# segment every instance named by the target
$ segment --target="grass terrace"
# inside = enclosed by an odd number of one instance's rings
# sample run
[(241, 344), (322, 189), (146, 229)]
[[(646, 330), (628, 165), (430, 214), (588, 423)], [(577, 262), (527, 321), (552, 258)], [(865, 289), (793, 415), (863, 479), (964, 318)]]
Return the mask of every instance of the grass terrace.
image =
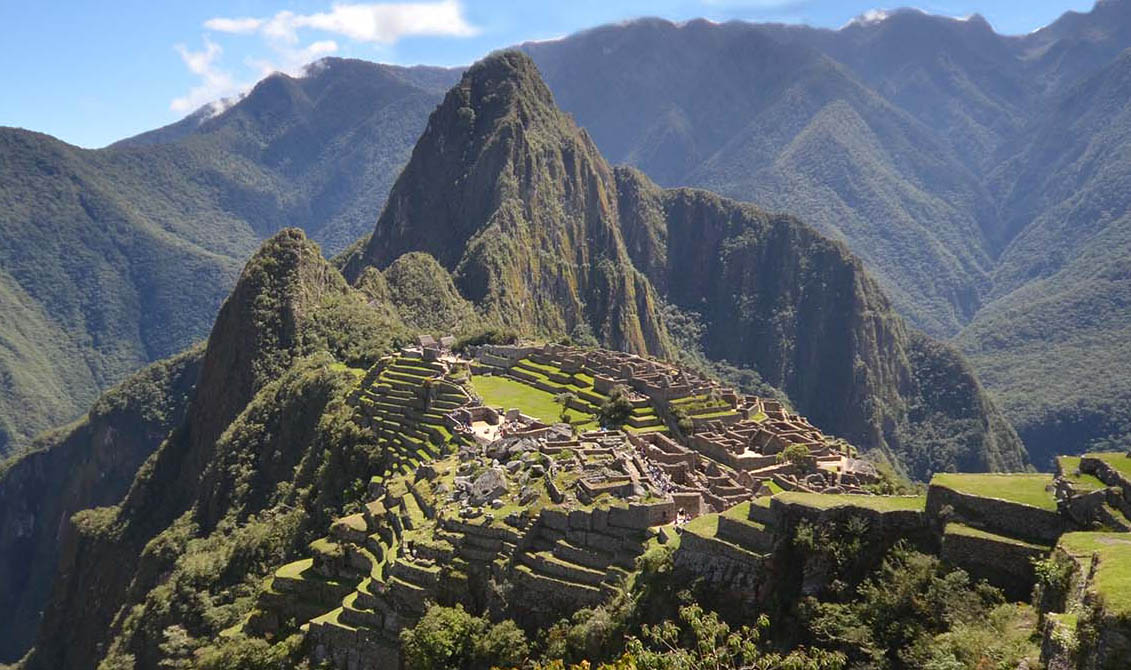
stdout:
[(851, 506), (883, 512), (902, 511), (915, 511), (920, 512), (925, 509), (926, 496), (889, 496), (811, 493), (795, 491), (786, 491), (773, 496), (785, 504), (799, 504), (820, 509), (831, 509), (837, 507)]
[(1105, 488), (1107, 486), (1103, 482), (1093, 475), (1080, 473), (1079, 468), (1082, 458), (1078, 456), (1058, 456), (1057, 460), (1060, 470), (1065, 478), (1070, 481), (1075, 489), (1082, 492), (1089, 492)]
[[(558, 422), (562, 407), (554, 400), (555, 396), (549, 393), (506, 377), (487, 375), (473, 375), (471, 381), (472, 387), (487, 406), (519, 409), (522, 413), (550, 424)], [(574, 424), (582, 431), (597, 428), (596, 421), (591, 417), (584, 421), (578, 422), (578, 417), (585, 420), (586, 416), (576, 410), (570, 409), (570, 413), (575, 419)]]
[(931, 481), (931, 486), (940, 486), (956, 492), (980, 497), (997, 499), (1031, 506), (1055, 512), (1057, 507), (1053, 494), (1048, 488), (1052, 482), (1052, 476), (1048, 474), (973, 474), (943, 473), (934, 475)]
[(1094, 576), (1093, 589), (1103, 600), (1105, 610), (1110, 614), (1123, 617), (1131, 617), (1131, 535), (1124, 533), (1073, 532), (1064, 534), (1060, 539), (1058, 546), (1064, 551), (1072, 556), (1086, 559), (1093, 555), (1098, 555), (1099, 563)]
[(1125, 478), (1131, 481), (1131, 459), (1123, 452), (1098, 452), (1085, 454), (1085, 457), (1093, 458), (1101, 461), (1110, 466)]
[(1052, 548), (1048, 546), (1030, 543), (1014, 538), (988, 532), (962, 524), (952, 522), (946, 525), (944, 533), (948, 535), (955, 535), (1006, 543), (1043, 551), (1047, 551)]

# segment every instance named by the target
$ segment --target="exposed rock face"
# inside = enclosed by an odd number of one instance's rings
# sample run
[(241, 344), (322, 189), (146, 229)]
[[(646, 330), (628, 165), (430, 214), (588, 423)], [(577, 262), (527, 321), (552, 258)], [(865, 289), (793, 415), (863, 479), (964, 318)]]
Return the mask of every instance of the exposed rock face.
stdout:
[(529, 333), (558, 334), (587, 329), (614, 347), (635, 352), (669, 353), (672, 349), (658, 316), (659, 306), (654, 290), (632, 265), (619, 229), (614, 175), (586, 133), (555, 107), (552, 96), (528, 56), (508, 51), (473, 65), (432, 115), (407, 167), (398, 179), (369, 243), (345, 270), (352, 281), (367, 264), (384, 269), (405, 252), (426, 251), (453, 273), (458, 289), (491, 320)]
[(8, 622), (0, 631), (0, 663), (16, 661), (31, 645), (47, 600), (59, 555), (59, 539), (66, 534), (71, 515), (85, 508), (114, 504), (124, 495), (142, 462), (155, 451), (170, 429), (182, 420), (198, 374), (204, 349), (199, 346), (179, 356), (147, 367), (100, 399), (82, 422), (40, 438), (34, 451), (7, 464), (0, 474), (0, 608)]
[(357, 278), (367, 265), (385, 267), (403, 254), (423, 249), (454, 273), (457, 288), (489, 318), (531, 334), (563, 334), (586, 324), (606, 345), (665, 357), (672, 352), (659, 299), (701, 317), (705, 335), (699, 344), (710, 358), (752, 367), (768, 382), (786, 391), (798, 409), (823, 429), (867, 448), (881, 448), (919, 478), (939, 469), (1019, 469), (1027, 463), (1023, 447), (956, 352), (910, 329), (893, 310), (886, 296), (844, 245), (831, 241), (792, 217), (775, 215), (701, 191), (660, 189), (636, 170), (610, 168), (583, 132), (558, 110), (532, 62), (521, 53), (502, 53), (473, 66), (433, 115), (363, 252), (350, 260), (347, 275)]
[(489, 468), (477, 477), (470, 487), (471, 504), (476, 505), (482, 505), (492, 500), (506, 491), (506, 477), (499, 469)]

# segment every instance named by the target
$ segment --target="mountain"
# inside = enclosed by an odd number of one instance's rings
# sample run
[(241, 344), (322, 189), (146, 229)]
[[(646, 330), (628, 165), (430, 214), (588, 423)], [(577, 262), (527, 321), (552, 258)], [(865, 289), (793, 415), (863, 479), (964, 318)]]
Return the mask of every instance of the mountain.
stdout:
[(1035, 458), (1044, 463), (1068, 445), (1092, 448), (1124, 448), (1131, 439), (1131, 310), (1131, 222), (1127, 184), (1131, 183), (1131, 53), (1123, 52), (1113, 63), (1070, 90), (1036, 122), (1035, 140), (997, 173), (997, 184), (1015, 217), (1008, 225), (1020, 231), (1000, 258), (994, 277), (993, 298), (957, 339), (982, 372), (986, 383), (998, 388)]
[[(367, 368), (409, 336), (408, 320), (457, 330), (471, 324), (561, 337), (568, 328), (651, 352), (669, 346), (668, 315), (703, 321), (703, 350), (748, 365), (789, 390), (798, 406), (821, 410), (823, 427), (889, 454), (914, 471), (934, 467), (1022, 467), (1023, 449), (953, 350), (907, 328), (862, 266), (841, 243), (831, 241), (789, 216), (775, 215), (698, 190), (662, 190), (636, 171), (610, 168), (577, 126), (555, 106), (532, 61), (513, 50), (492, 56), (468, 70), (433, 113), (369, 240), (341, 259), (358, 288), (351, 287), (301, 231), (286, 228), (268, 240), (245, 267), (213, 326), (203, 353), (189, 354), (200, 368), (182, 417), (141, 468), (118, 504), (82, 511), (63, 524), (57, 574), (26, 668), (154, 667), (241, 623), (272, 569), (298, 556), (337, 515), (360, 510), (372, 473), (407, 472), (394, 441), (381, 438), (350, 403)], [(515, 298), (544, 292), (542, 305), (558, 305), (545, 316), (520, 313)], [(447, 189), (468, 207), (448, 211), (435, 198)], [(476, 201), (459, 187), (463, 181), (480, 184), (489, 197)]]
[(753, 24), (695, 21), (684, 24), (648, 20), (589, 30), (563, 41), (524, 46), (543, 70), (562, 108), (574, 115), (612, 162), (633, 164), (665, 186), (691, 185), (795, 215), (857, 251), (904, 312), (935, 335), (952, 335), (977, 309), (992, 262), (982, 230), (992, 206), (987, 192), (956, 151), (925, 125), (864, 84), (852, 71), (807, 43), (787, 43), (770, 28)]
[(1051, 454), (1123, 446), (1131, 434), (1131, 405), (1120, 381), (1131, 376), (1124, 345), (1128, 321), (1121, 281), (1125, 232), (1118, 194), (1128, 190), (1121, 165), (1124, 50), (1131, 46), (1131, 2), (1105, 0), (1086, 13), (1069, 12), (1052, 24), (1027, 36), (1000, 36), (978, 15), (959, 20), (907, 9), (871, 14), (836, 30), (768, 24), (690, 22), (677, 24), (651, 19), (594, 29), (557, 41), (523, 45), (543, 70), (560, 105), (579, 120), (610, 159), (635, 165), (664, 185), (696, 185), (794, 215), (850, 247), (912, 323), (959, 345), (1027, 443), (1039, 468), (1052, 467)]
[[(698, 186), (795, 216), (849, 246), (911, 324), (963, 346), (997, 399), (1030, 442), (1054, 428), (1058, 450), (1123, 440), (1124, 394), (1096, 403), (1080, 391), (1108, 370), (1123, 370), (1124, 357), (1099, 355), (1097, 343), (1118, 340), (1126, 319), (1109, 308), (1106, 324), (1071, 332), (1082, 322), (1071, 291), (1040, 286), (1025, 267), (1041, 262), (1031, 243), (1052, 218), (1074, 225), (1095, 212), (1057, 194), (1058, 184), (1079, 184), (1075, 174), (1042, 170), (1062, 134), (1078, 142), (1095, 140), (1059, 109), (1100, 120), (1101, 96), (1087, 94), (1087, 83), (1106, 72), (1131, 43), (1131, 2), (1106, 0), (1085, 13), (1071, 12), (1030, 36), (1000, 36), (979, 15), (959, 20), (908, 10), (874, 13), (833, 30), (771, 24), (633, 21), (521, 47), (536, 61), (557, 101), (610, 161), (634, 165), (664, 186)], [(26, 131), (2, 130), (9, 169), (1, 171), (0, 297), (6, 313), (21, 315), (0, 331), (0, 450), (27, 444), (30, 434), (78, 416), (97, 394), (133, 370), (201, 338), (240, 265), (260, 240), (286, 225), (300, 225), (333, 253), (366, 231), (434, 105), (459, 75), (458, 70), (392, 67), (327, 58), (300, 77), (272, 76), (228, 110), (210, 106), (172, 125), (90, 153)], [(1007, 313), (1031, 308), (1066, 331), (1053, 342), (1038, 327), (986, 346), (987, 335), (1009, 327)], [(562, 324), (593, 320), (575, 301), (565, 310), (550, 308)], [(1078, 256), (1089, 235), (1060, 235), (1066, 256)], [(1105, 256), (1088, 267), (1118, 262), (1119, 245), (1088, 250)], [(49, 227), (63, 244), (39, 244), (34, 229)], [(436, 255), (455, 282), (472, 282), (472, 277)], [(512, 305), (496, 309), (495, 320), (528, 318)], [(595, 326), (635, 329), (615, 314)], [(1047, 447), (1033, 444), (1043, 468)], [(1119, 190), (1115, 171), (1105, 188)]]
[(633, 268), (617, 226), (615, 177), (587, 135), (555, 108), (551, 94), (529, 58), (510, 53), (480, 62), (466, 74), (434, 113), (389, 196), (389, 200), (366, 246), (348, 265), (347, 278), (355, 278), (363, 266), (383, 268), (407, 252), (426, 252), (450, 272), (464, 297), (480, 307), (487, 321), (530, 333), (571, 333), (580, 327), (619, 349), (636, 352), (674, 353), (656, 317), (660, 309), (655, 294), (642, 275)]
[(199, 364), (199, 377), (182, 419), (137, 473), (132, 485), (115, 506), (86, 510), (64, 528), (57, 579), (43, 615), (38, 644), (28, 667), (90, 667), (97, 647), (138, 622), (129, 616), (131, 607), (158, 585), (190, 537), (211, 534), (228, 514), (243, 523), (266, 506), (284, 475), (292, 475), (312, 437), (325, 428), (318, 420), (334, 397), (339, 398), (356, 378), (346, 365), (367, 366), (406, 334), (398, 320), (388, 318), (389, 311), (372, 308), (362, 294), (350, 288), (299, 230), (285, 229), (269, 240), (249, 262), (219, 314)]
[(0, 466), (0, 582), (0, 606), (7, 614), (7, 623), (0, 632), (0, 662), (16, 661), (31, 645), (54, 577), (59, 555), (59, 538), (65, 534), (69, 517), (83, 509), (114, 504), (124, 496), (142, 463), (154, 452), (171, 429), (180, 424), (200, 370), (203, 347), (195, 347), (172, 358), (148, 366), (100, 397), (83, 420), (40, 437), (29, 452)]
[(286, 226), (300, 225), (334, 252), (367, 231), (429, 112), (456, 75), (439, 68), (401, 68), (331, 58), (313, 65), (303, 77), (271, 75), (233, 106), (214, 116), (209, 107), (174, 125), (92, 151), (72, 147), (47, 136), (16, 129), (0, 129), (0, 289), (0, 311), (11, 316), (0, 327), (0, 454), (26, 443), (38, 431), (73, 420), (107, 388), (148, 362), (164, 358), (203, 338), (241, 266), (261, 240)]
[(528, 335), (554, 336), (582, 329), (609, 346), (664, 357), (674, 353), (664, 311), (671, 306), (701, 324), (701, 339), (690, 344), (712, 358), (752, 369), (766, 382), (786, 392), (797, 408), (823, 429), (868, 448), (881, 449), (916, 476), (947, 469), (1019, 469), (1026, 459), (1015, 434), (984, 394), (966, 363), (952, 350), (905, 326), (879, 287), (843, 244), (832, 242), (790, 216), (775, 215), (701, 191), (660, 189), (638, 171), (611, 169), (581, 128), (557, 108), (533, 61), (520, 52), (504, 52), (472, 66), (432, 115), (368, 242), (344, 262), (347, 278), (357, 278), (365, 267), (385, 268), (407, 253), (428, 253), (453, 275), (455, 285), (485, 320)]

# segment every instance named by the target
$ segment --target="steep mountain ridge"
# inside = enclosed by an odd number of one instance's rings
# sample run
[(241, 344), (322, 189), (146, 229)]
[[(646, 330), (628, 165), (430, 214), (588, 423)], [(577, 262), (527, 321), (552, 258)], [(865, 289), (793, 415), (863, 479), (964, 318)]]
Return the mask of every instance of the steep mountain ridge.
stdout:
[(56, 574), (60, 540), (71, 515), (88, 508), (114, 504), (124, 495), (142, 462), (155, 451), (169, 431), (183, 420), (186, 406), (200, 370), (203, 347), (195, 347), (179, 355), (147, 367), (99, 398), (83, 420), (40, 437), (30, 452), (0, 467), (0, 590), (0, 604), (8, 622), (0, 633), (0, 662), (16, 661), (30, 646), (40, 621), (40, 615)]
[[(862, 84), (852, 72), (802, 40), (785, 41), (771, 27), (736, 22), (717, 25), (700, 20), (678, 25), (656, 19), (582, 32), (564, 43), (535, 43), (522, 47), (535, 59), (563, 109), (575, 115), (612, 162), (628, 162), (666, 186), (692, 185), (798, 216), (831, 237), (845, 241), (862, 256), (904, 313), (935, 335), (953, 334), (978, 308), (991, 264), (980, 219), (992, 210), (987, 192), (951, 148), (927, 127)], [(868, 166), (864, 176), (854, 172), (860, 166)]]
[[(320, 351), (331, 352), (352, 364), (365, 364), (390, 347), (394, 338), (404, 336), (403, 326), (372, 307), (323, 259), (320, 249), (296, 229), (287, 229), (270, 238), (246, 266), (231, 296), (221, 309), (201, 361), (199, 379), (184, 418), (138, 472), (130, 489), (117, 506), (96, 510), (65, 530), (57, 579), (40, 628), (40, 641), (30, 667), (87, 667), (110, 628), (126, 625), (129, 612), (119, 609), (154, 588), (169, 558), (151, 541), (224, 481), (208, 482), (206, 475), (218, 456), (217, 449), (225, 432), (261, 389), (293, 367), (296, 361)], [(194, 523), (208, 530), (219, 520), (203, 509)], [(76, 623), (73, 611), (89, 613)]]
[(917, 476), (945, 469), (1014, 470), (1025, 467), (1025, 455), (1012, 429), (982, 390), (969, 367), (953, 349), (909, 328), (894, 311), (881, 289), (844, 245), (829, 240), (790, 216), (768, 214), (750, 205), (733, 202), (707, 192), (688, 189), (660, 190), (635, 170), (617, 170), (623, 209), (647, 213), (622, 217), (637, 226), (650, 217), (657, 244), (643, 247), (639, 255), (669, 302), (703, 320), (701, 347), (708, 357), (754, 368), (766, 382), (782, 390), (817, 424), (860, 445), (878, 447)]
[(559, 111), (530, 58), (513, 51), (474, 64), (433, 114), (409, 162), (395, 184), (375, 229), (361, 254), (347, 264), (346, 276), (354, 279), (365, 265), (383, 268), (408, 251), (426, 251), (448, 269), (465, 297), (478, 306), (487, 320), (530, 333), (548, 334), (590, 331), (613, 346), (632, 352), (673, 353), (661, 324), (654, 317), (660, 311), (652, 290), (631, 264), (617, 224), (615, 179), (586, 133)]

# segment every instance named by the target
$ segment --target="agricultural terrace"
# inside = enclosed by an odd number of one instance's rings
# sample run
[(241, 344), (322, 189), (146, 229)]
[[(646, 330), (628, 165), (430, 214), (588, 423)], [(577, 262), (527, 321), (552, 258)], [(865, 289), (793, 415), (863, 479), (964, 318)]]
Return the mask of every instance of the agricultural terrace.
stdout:
[(1085, 492), (1098, 490), (1107, 487), (1104, 483), (1093, 475), (1080, 472), (1080, 465), (1082, 458), (1078, 456), (1058, 456), (1057, 460), (1059, 471), (1064, 478), (1071, 482), (1075, 490)]
[[(558, 423), (563, 408), (555, 399), (554, 395), (507, 377), (491, 375), (473, 375), (470, 380), (475, 393), (481, 397), (485, 405), (494, 407), (515, 408), (524, 414), (549, 424)], [(597, 427), (597, 423), (593, 415), (583, 413), (575, 409), (568, 409), (574, 424), (581, 431), (589, 430)]]
[[(1059, 541), (1058, 547), (1070, 555), (1078, 558), (1087, 559), (1094, 555), (1098, 557), (1099, 561), (1092, 584), (1092, 589), (1103, 599), (1104, 607), (1110, 614), (1118, 616), (1131, 616), (1131, 537), (1127, 534), (1113, 533), (1073, 532), (1064, 534)], [(1087, 561), (1083, 561), (1086, 568)]]
[(1057, 509), (1056, 501), (1051, 490), (1052, 474), (991, 474), (943, 473), (934, 475), (931, 481), (931, 486), (939, 486), (963, 494), (986, 498), (998, 499), (1052, 511)]
[(924, 511), (926, 498), (922, 496), (876, 496), (841, 494), (810, 493), (797, 491), (788, 491), (775, 495), (777, 499), (784, 503), (791, 504), (798, 504), (819, 509), (831, 509), (837, 507), (852, 506), (881, 512), (904, 511)]

